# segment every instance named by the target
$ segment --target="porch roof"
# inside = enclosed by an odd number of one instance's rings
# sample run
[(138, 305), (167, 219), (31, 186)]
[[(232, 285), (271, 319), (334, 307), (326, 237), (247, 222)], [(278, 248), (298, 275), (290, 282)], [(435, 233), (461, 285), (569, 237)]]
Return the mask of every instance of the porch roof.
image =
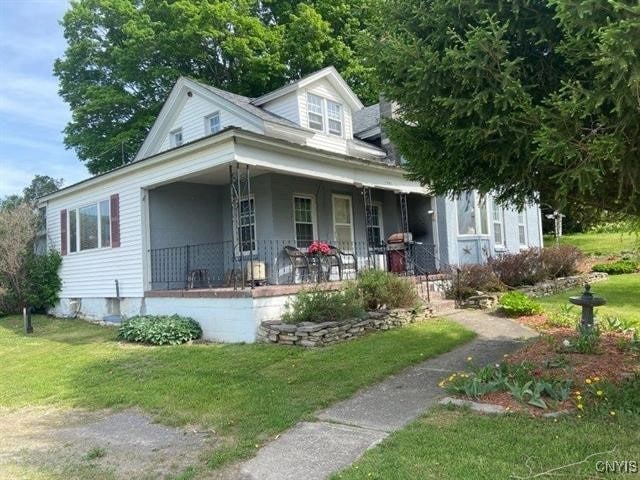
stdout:
[[(336, 153), (252, 132), (236, 127), (228, 127), (219, 132), (116, 168), (107, 172), (86, 179), (39, 198), (40, 203), (69, 194), (82, 189), (96, 186), (124, 175), (136, 170), (170, 162), (185, 154), (190, 153), (225, 142), (232, 141), (237, 145), (258, 146), (268, 152), (287, 152), (304, 160), (294, 165), (271, 155), (269, 160), (263, 160), (255, 155), (235, 155), (235, 160), (240, 163), (262, 167), (270, 170), (286, 172), (314, 178), (319, 178), (359, 186), (365, 186), (407, 193), (429, 194), (428, 190), (416, 182), (406, 179), (405, 172), (402, 168), (384, 163)], [(316, 164), (316, 168), (310, 168), (309, 163), (322, 158), (323, 164)], [(223, 166), (219, 164), (210, 167)], [(228, 165), (228, 161), (223, 164)]]

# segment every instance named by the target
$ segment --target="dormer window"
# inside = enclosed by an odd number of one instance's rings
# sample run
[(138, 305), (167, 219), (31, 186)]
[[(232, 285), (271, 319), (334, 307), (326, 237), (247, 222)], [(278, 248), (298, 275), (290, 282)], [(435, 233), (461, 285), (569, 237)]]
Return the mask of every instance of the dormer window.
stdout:
[(308, 115), (309, 128), (319, 131), (324, 132), (324, 116), (323, 99), (319, 96), (308, 93), (307, 95)]
[(335, 135), (342, 136), (342, 105), (339, 103), (333, 101), (327, 100), (328, 131), (331, 134)]
[(171, 146), (174, 147), (178, 147), (182, 145), (183, 143), (183, 138), (182, 129), (178, 129), (173, 131), (170, 133), (170, 138)]
[(220, 116), (220, 112), (216, 112), (206, 117), (206, 126), (208, 134), (214, 134), (220, 131), (221, 129)]
[(308, 123), (309, 128), (322, 132), (338, 136), (342, 136), (343, 130), (343, 108), (342, 104), (321, 97), (307, 92), (307, 101)]

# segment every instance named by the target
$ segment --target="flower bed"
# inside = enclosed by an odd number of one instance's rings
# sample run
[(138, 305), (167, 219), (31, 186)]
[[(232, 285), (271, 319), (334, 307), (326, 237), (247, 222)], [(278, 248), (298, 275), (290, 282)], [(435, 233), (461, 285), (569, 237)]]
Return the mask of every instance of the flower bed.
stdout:
[(258, 329), (258, 341), (269, 343), (287, 345), (296, 345), (304, 347), (315, 347), (324, 346), (356, 338), (375, 330), (386, 330), (424, 320), (433, 316), (431, 310), (425, 309), (419, 311), (415, 309), (394, 309), (373, 311), (366, 313), (364, 318), (353, 318), (337, 322), (324, 322), (320, 323), (304, 322), (297, 324), (287, 324), (280, 321), (271, 321), (263, 322)]

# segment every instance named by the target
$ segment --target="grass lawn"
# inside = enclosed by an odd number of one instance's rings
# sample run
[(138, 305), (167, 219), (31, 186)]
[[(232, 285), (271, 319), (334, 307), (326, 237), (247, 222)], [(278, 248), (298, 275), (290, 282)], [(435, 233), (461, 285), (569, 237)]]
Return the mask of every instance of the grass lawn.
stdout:
[[(564, 235), (560, 240), (560, 244), (565, 244), (574, 245), (588, 255), (618, 255), (622, 253), (638, 251), (638, 238), (634, 234), (626, 233), (579, 233)], [(555, 245), (555, 237), (552, 235), (545, 235), (544, 241), (546, 247)]]
[(381, 379), (410, 365), (447, 351), (473, 338), (475, 334), (452, 322), (435, 320), (368, 336), (354, 341), (320, 349), (259, 345), (231, 345), (211, 344), (153, 347), (125, 344), (116, 341), (116, 330), (76, 320), (65, 320), (36, 316), (34, 320), (34, 335), (24, 335), (20, 317), (12, 316), (0, 319), (0, 406), (15, 408), (33, 405), (48, 405), (82, 407), (89, 409), (139, 407), (155, 416), (157, 420), (170, 425), (195, 424), (214, 429), (224, 442), (210, 455), (209, 464), (213, 467), (252, 455), (260, 444), (321, 408), (351, 395), (358, 389)]
[[(598, 296), (604, 297), (607, 301), (607, 305), (597, 308), (595, 313), (617, 316), (621, 318), (628, 319), (640, 326), (640, 274), (628, 274), (624, 275), (612, 275), (605, 281), (592, 284), (592, 291)], [(558, 308), (563, 305), (568, 304), (568, 296), (577, 295), (582, 292), (583, 288), (577, 288), (572, 290), (547, 297), (543, 297), (539, 299), (545, 308), (553, 310)], [(576, 313), (579, 314), (579, 307), (575, 307)]]
[[(481, 479), (534, 478), (533, 475), (547, 470), (580, 461), (592, 454), (615, 449), (615, 453), (597, 456), (580, 465), (561, 470), (549, 475), (542, 475), (537, 478), (601, 478), (596, 469), (597, 460), (628, 460), (640, 465), (640, 417), (634, 416), (580, 419), (573, 417), (562, 418), (557, 421), (533, 418), (522, 415), (497, 416), (485, 416), (465, 411), (440, 408), (431, 411), (405, 429), (394, 434), (377, 447), (367, 452), (361, 460), (348, 469), (335, 475), (332, 479), (359, 480), (389, 479), (402, 480), (425, 479)], [(639, 478), (633, 475), (612, 474), (610, 477)]]

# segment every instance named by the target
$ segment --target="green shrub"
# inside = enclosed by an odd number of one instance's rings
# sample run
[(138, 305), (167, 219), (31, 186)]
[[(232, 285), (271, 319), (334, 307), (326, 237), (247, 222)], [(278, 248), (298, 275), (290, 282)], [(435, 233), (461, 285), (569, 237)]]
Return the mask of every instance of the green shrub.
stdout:
[(348, 318), (359, 317), (364, 314), (364, 310), (361, 297), (360, 297), (356, 288), (348, 288), (343, 291), (332, 291), (317, 288), (308, 290), (302, 290), (296, 294), (292, 301), (287, 304), (287, 310), (282, 317), (282, 322), (294, 324), (304, 322), (312, 322), (317, 323), (331, 321), (340, 321)]
[(129, 341), (157, 345), (164, 345), (168, 344), (173, 345), (184, 343), (196, 339), (201, 338), (202, 332), (200, 325), (193, 319), (176, 315), (168, 316), (158, 316), (148, 315), (146, 316), (136, 316), (124, 321), (119, 328), (119, 338)]
[(634, 273), (638, 270), (639, 266), (638, 262), (630, 260), (621, 260), (616, 262), (608, 263), (603, 263), (597, 264), (592, 267), (592, 271), (597, 272), (601, 272), (606, 273), (610, 275), (627, 274)]
[(489, 258), (488, 263), (499, 280), (506, 285), (513, 287), (536, 284), (545, 280), (573, 275), (578, 272), (578, 262), (582, 257), (580, 250), (570, 244), (545, 248), (533, 248), (517, 253), (508, 253), (495, 257)]
[(370, 269), (361, 273), (355, 285), (362, 299), (363, 305), (366, 309), (371, 310), (377, 309), (383, 306), (390, 308), (410, 308), (415, 306), (419, 301), (419, 297), (414, 284), (408, 279), (386, 271), (375, 269)]
[(24, 258), (24, 273), (20, 282), (20, 290), (22, 294), (22, 302), (16, 292), (15, 286), (0, 274), (0, 310), (7, 312), (19, 312), (22, 307), (21, 303), (26, 302), (29, 306), (33, 307), (35, 312), (45, 312), (50, 307), (57, 303), (62, 283), (58, 273), (62, 258), (57, 251), (51, 250), (43, 254), (27, 253)]
[(459, 268), (459, 273), (454, 271), (452, 277), (452, 283), (445, 293), (448, 298), (465, 299), (475, 295), (479, 292), (496, 292), (504, 290), (504, 286), (500, 281), (489, 265), (465, 265)]
[(537, 314), (542, 312), (542, 308), (539, 302), (520, 292), (514, 291), (507, 293), (500, 298), (499, 303), (499, 310), (505, 314), (512, 317), (525, 316)]

